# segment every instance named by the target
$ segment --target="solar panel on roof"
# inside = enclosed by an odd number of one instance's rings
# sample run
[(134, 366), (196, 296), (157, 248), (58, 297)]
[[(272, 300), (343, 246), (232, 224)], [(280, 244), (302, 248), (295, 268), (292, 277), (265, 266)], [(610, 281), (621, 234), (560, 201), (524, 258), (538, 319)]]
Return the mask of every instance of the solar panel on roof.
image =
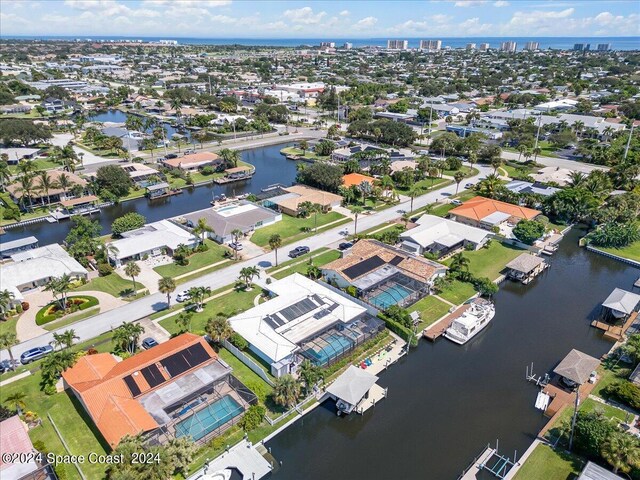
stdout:
[(267, 315), (264, 319), (264, 320), (271, 328), (276, 329), (281, 325), (273, 316), (269, 315)]
[(396, 266), (404, 260), (404, 258), (396, 255), (392, 260), (387, 263), (389, 263), (395, 266)]
[(157, 365), (153, 364), (141, 369), (141, 373), (151, 388), (153, 388), (165, 382), (164, 378), (157, 366)]
[(377, 268), (386, 263), (383, 259), (376, 255), (343, 270), (343, 273), (352, 279), (359, 277)]
[(306, 314), (318, 307), (315, 303), (308, 298), (305, 298), (279, 311), (278, 313), (289, 322)]
[(203, 363), (211, 358), (210, 354), (206, 351), (203, 345), (198, 343), (188, 348), (187, 348), (185, 353), (187, 360), (192, 368)]
[(125, 383), (129, 389), (133, 397), (140, 395), (141, 391), (140, 389), (133, 378), (132, 375), (129, 375), (123, 378), (123, 379)]
[(160, 362), (170, 375), (172, 377), (179, 375), (192, 368), (210, 359), (211, 358), (209, 354), (204, 348), (202, 344), (199, 343), (182, 350), (160, 361)]

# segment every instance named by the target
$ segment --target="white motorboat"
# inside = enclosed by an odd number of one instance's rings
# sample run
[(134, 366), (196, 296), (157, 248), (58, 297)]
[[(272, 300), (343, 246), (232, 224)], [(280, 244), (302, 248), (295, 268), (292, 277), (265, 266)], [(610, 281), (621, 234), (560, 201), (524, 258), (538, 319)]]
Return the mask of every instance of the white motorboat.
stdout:
[(470, 340), (489, 324), (495, 314), (495, 306), (491, 303), (480, 299), (476, 299), (470, 303), (470, 307), (458, 318), (455, 319), (449, 328), (445, 331), (444, 336), (455, 343), (464, 344)]

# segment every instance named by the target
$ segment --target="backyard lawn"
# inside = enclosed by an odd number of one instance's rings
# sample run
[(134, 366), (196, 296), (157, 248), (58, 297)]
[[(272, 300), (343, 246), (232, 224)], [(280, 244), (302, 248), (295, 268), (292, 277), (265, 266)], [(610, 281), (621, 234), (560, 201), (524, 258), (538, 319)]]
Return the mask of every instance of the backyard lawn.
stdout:
[(540, 479), (551, 480), (567, 480), (571, 478), (572, 474), (579, 474), (582, 468), (582, 461), (577, 457), (563, 452), (557, 451), (546, 445), (540, 444), (535, 449), (517, 473), (513, 480), (536, 480)]
[(19, 316), (15, 316), (3, 321), (0, 321), (0, 335), (4, 334), (5, 333), (11, 333), (16, 334), (16, 326)]
[(299, 263), (276, 273), (271, 276), (277, 279), (281, 279), (294, 273), (306, 274), (309, 264), (310, 259), (314, 265), (320, 267), (329, 263), (341, 257), (341, 252), (334, 250), (330, 250), (309, 259), (303, 260)]
[(471, 283), (458, 281), (459, 280), (454, 280), (437, 295), (456, 305), (460, 305), (473, 296), (476, 292)]
[[(133, 282), (130, 280), (122, 278), (121, 276), (114, 272), (109, 275), (95, 278), (90, 281), (86, 284), (75, 289), (75, 291), (100, 291), (111, 295), (115, 297), (119, 297), (124, 296), (133, 291)], [(140, 291), (146, 287), (136, 280), (136, 288)]]
[(280, 153), (284, 155), (294, 155), (302, 157), (309, 160), (317, 160), (315, 159), (326, 160), (330, 158), (327, 156), (319, 156), (313, 151), (309, 149), (305, 151), (299, 148), (293, 147), (287, 147), (280, 150)]
[[(61, 165), (60, 163), (49, 160), (45, 158), (38, 158), (30, 162), (34, 167), (34, 171), (39, 171), (48, 170), (60, 167)], [(17, 165), (10, 165), (9, 168), (10, 174), (14, 175), (18, 173)]]
[[(306, 237), (312, 235), (315, 223), (314, 215), (311, 215), (307, 218), (292, 217), (288, 215), (283, 215), (282, 220), (274, 224), (261, 228), (254, 232), (250, 240), (255, 244), (261, 247), (266, 247), (271, 236), (276, 233), (280, 234), (283, 244), (286, 244)], [(325, 214), (317, 214), (317, 220), (318, 232), (323, 225), (341, 220), (346, 222), (351, 221), (339, 213), (332, 211)], [(311, 229), (308, 231), (303, 231), (306, 229)], [(331, 227), (337, 226), (337, 222), (336, 224)]]
[[(205, 303), (203, 311), (193, 314), (190, 331), (198, 334), (203, 333), (208, 319), (218, 314), (222, 314), (229, 317), (253, 307), (255, 297), (261, 294), (261, 288), (254, 288), (250, 291), (232, 291), (226, 294)], [(177, 315), (160, 321), (160, 325), (172, 334), (180, 332), (180, 326), (176, 324)], [(222, 291), (234, 288), (231, 285), (219, 291)]]
[(640, 241), (637, 241), (623, 248), (615, 248), (595, 247), (601, 250), (608, 253), (619, 256), (639, 262), (640, 262)]
[[(512, 246), (503, 244), (495, 240), (490, 243), (489, 248), (482, 248), (476, 251), (466, 251), (462, 254), (470, 260), (469, 271), (477, 277), (486, 277), (493, 281), (499, 276), (505, 265), (525, 251), (525, 250)], [(451, 257), (443, 263), (450, 265)]]
[(233, 369), (233, 375), (239, 379), (243, 384), (253, 391), (262, 403), (266, 405), (267, 395), (272, 391), (272, 387), (243, 363), (228, 350), (225, 348), (220, 348), (218, 354), (222, 360), (228, 364)]
[(420, 300), (416, 303), (407, 308), (408, 311), (419, 311), (421, 322), (418, 328), (420, 331), (430, 325), (447, 313), (451, 307), (447, 304), (432, 296), (427, 296)]
[[(205, 243), (209, 248), (206, 252), (195, 253), (189, 257), (189, 264), (185, 266), (181, 266), (174, 263), (159, 266), (154, 268), (157, 273), (162, 276), (174, 278), (180, 276), (225, 260), (224, 253), (230, 251), (228, 248), (206, 238)], [(227, 262), (207, 270), (212, 271), (216, 269), (225, 267), (231, 260), (227, 258)]]

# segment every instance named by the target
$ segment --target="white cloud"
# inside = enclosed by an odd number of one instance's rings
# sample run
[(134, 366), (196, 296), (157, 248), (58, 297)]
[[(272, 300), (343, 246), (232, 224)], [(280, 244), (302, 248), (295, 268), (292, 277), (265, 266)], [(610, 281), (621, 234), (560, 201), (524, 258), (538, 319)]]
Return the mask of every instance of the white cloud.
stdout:
[(526, 27), (532, 30), (532, 26), (540, 31), (545, 31), (557, 28), (556, 20), (565, 19), (572, 16), (575, 11), (574, 7), (568, 9), (557, 11), (516, 11), (513, 15), (507, 26), (511, 33), (517, 33), (521, 29)]
[(444, 14), (434, 14), (427, 18), (430, 20), (435, 23), (440, 24), (446, 23), (451, 21), (453, 18), (452, 16)]
[(501, 0), (499, 0), (493, 3), (494, 8), (495, 7), (505, 7), (510, 6), (510, 3), (507, 1)]
[(475, 18), (470, 18), (460, 23), (457, 28), (460, 32), (464, 33), (465, 36), (473, 36), (481, 34), (485, 34), (493, 31), (495, 25), (488, 23), (482, 23), (478, 17), (473, 17)]
[(308, 25), (321, 23), (322, 18), (326, 16), (326, 12), (322, 11), (316, 14), (312, 11), (314, 10), (310, 7), (302, 7), (304, 8), (286, 10), (282, 15), (293, 23)]
[(464, 7), (462, 8), (479, 6), (484, 4), (487, 3), (487, 0), (456, 0), (454, 4), (455, 7)]
[(341, 10), (343, 11), (339, 12), (339, 15), (345, 17), (345, 16), (349, 16), (350, 14), (349, 10)]
[(377, 17), (369, 16), (359, 20), (359, 21), (354, 24), (353, 28), (357, 30), (365, 30), (370, 28), (376, 25), (378, 21)]

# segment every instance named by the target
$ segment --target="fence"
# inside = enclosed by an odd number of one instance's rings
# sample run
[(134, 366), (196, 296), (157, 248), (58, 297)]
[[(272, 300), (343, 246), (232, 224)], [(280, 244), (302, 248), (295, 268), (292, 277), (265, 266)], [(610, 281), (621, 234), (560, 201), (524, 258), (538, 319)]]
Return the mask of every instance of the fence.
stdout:
[(266, 372), (256, 363), (236, 347), (227, 340), (223, 340), (223, 346), (231, 352), (235, 356), (244, 364), (271, 386), (275, 386), (274, 382), (270, 379)]
[(317, 399), (315, 395), (311, 395), (300, 402), (293, 407), (289, 410), (285, 412), (275, 419), (272, 419), (266, 415), (264, 417), (271, 426), (276, 424), (291, 414), (295, 411), (301, 415), (305, 412), (303, 406)]

